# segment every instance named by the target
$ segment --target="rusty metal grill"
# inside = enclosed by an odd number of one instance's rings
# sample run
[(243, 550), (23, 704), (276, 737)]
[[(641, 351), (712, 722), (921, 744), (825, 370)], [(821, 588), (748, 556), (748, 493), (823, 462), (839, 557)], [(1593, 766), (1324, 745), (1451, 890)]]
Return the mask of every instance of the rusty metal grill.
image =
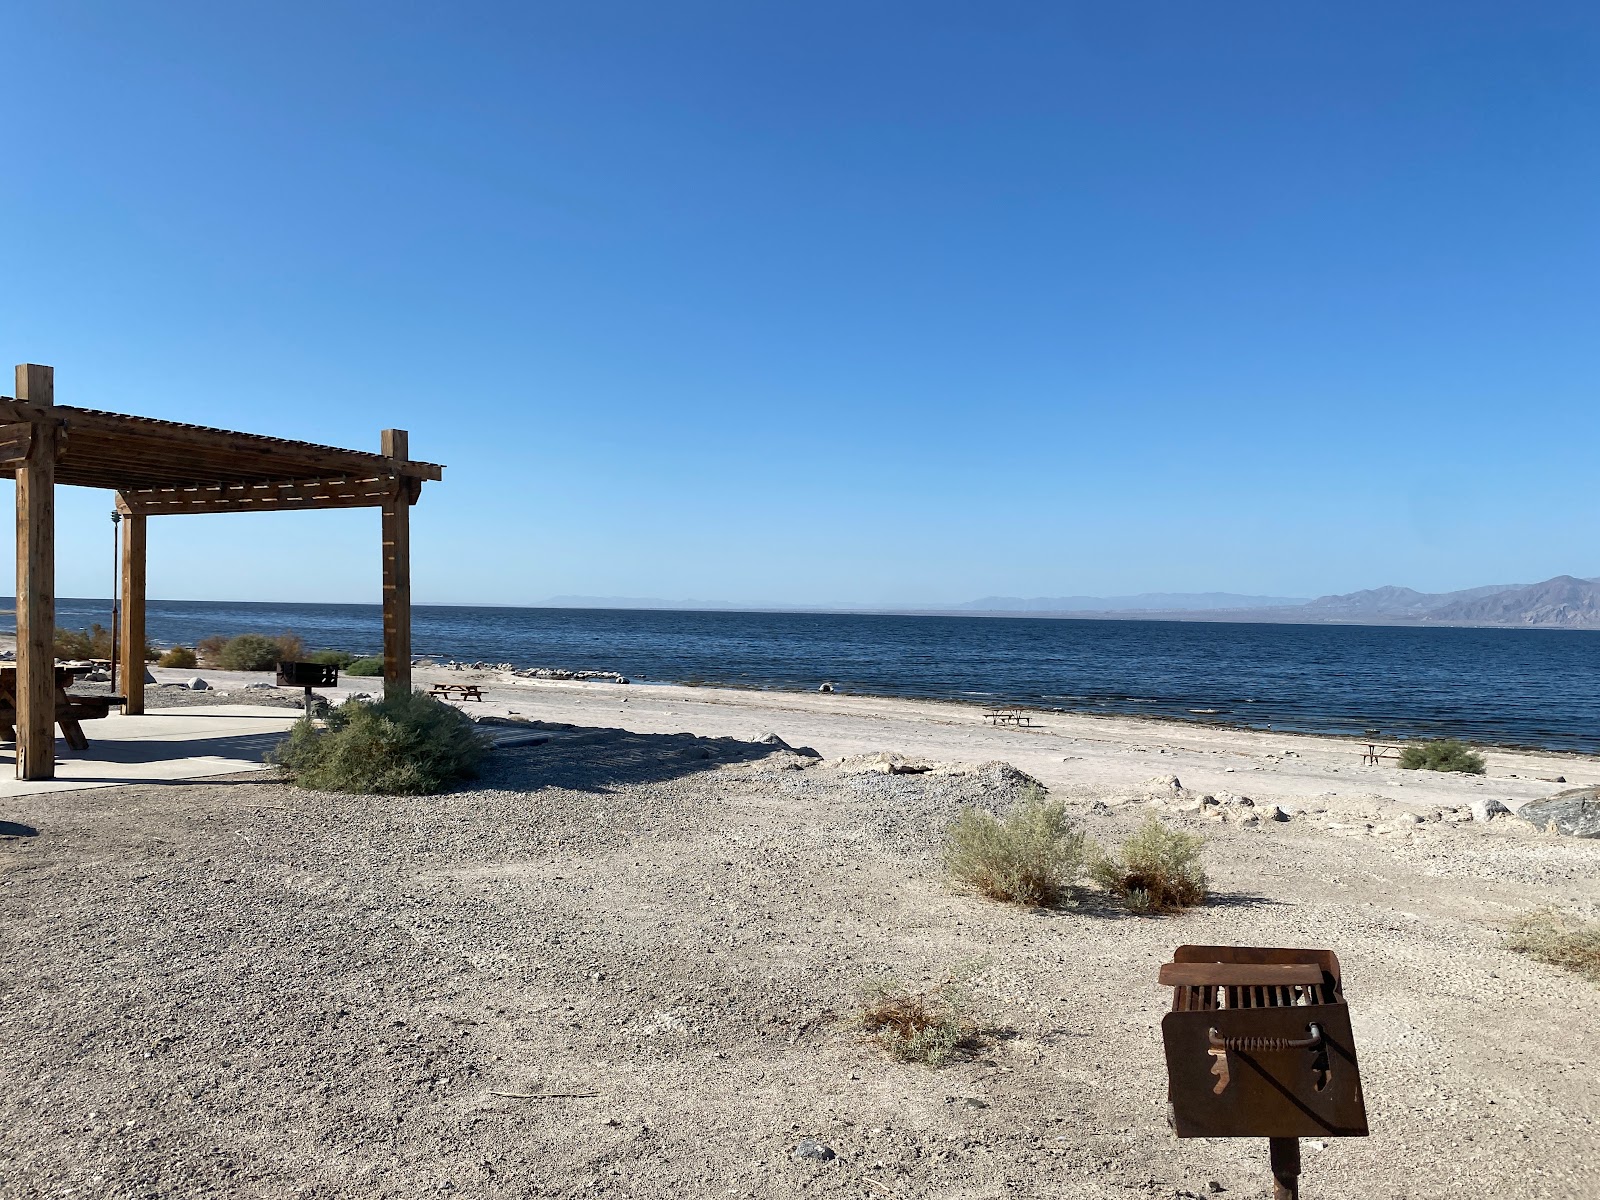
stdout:
[(1367, 1121), (1339, 963), (1331, 950), (1183, 945), (1161, 969), (1159, 982), (1173, 988), (1172, 1010), (1161, 1021), (1168, 1069), (1171, 1122), (1179, 1137), (1268, 1136), (1278, 1198), (1298, 1196), (1298, 1137), (1366, 1136)]

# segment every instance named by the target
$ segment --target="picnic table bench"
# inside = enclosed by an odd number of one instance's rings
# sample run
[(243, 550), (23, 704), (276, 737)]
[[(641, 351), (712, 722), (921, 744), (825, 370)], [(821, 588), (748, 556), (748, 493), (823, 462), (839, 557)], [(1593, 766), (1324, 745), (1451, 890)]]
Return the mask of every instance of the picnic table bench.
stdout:
[[(66, 689), (74, 682), (76, 676), (83, 668), (58, 667), (56, 671), (56, 723), (70, 748), (80, 753), (88, 748), (88, 740), (81, 729), (82, 720), (107, 718), (111, 707), (125, 705), (125, 697), (112, 695), (77, 696), (69, 694)], [(0, 739), (15, 743), (17, 668), (12, 664), (0, 665)]]
[(1398, 759), (1402, 750), (1402, 746), (1371, 742), (1367, 742), (1361, 758), (1362, 765), (1379, 765), (1382, 759)]
[(470, 699), (481, 702), (485, 699), (482, 694), (480, 685), (465, 684), (435, 683), (432, 688), (429, 695), (449, 699), (453, 694), (463, 701)]
[(1020, 725), (1032, 725), (1031, 714), (1018, 707), (992, 707), (984, 711), (984, 717), (997, 727), (1006, 724)]

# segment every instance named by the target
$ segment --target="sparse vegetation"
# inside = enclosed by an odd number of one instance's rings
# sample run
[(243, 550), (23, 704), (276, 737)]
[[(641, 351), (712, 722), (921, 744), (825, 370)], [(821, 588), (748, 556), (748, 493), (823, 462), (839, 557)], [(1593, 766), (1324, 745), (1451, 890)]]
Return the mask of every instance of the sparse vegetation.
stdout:
[(1514, 925), (1507, 943), (1508, 948), (1527, 955), (1541, 962), (1571, 970), (1600, 985), (1600, 924), (1564, 917), (1553, 909), (1539, 909), (1522, 918)]
[(965, 807), (948, 832), (944, 854), (945, 867), (954, 880), (990, 898), (1030, 906), (1054, 906), (1067, 900), (1083, 861), (1084, 837), (1068, 819), (1063, 802), (1049, 800), (1041, 788), (1031, 787), (1003, 819), (977, 807)]
[(383, 658), (376, 656), (370, 656), (355, 659), (342, 669), (345, 675), (360, 677), (375, 677), (383, 675)]
[[(57, 628), (54, 635), (53, 650), (55, 658), (63, 660), (75, 660), (110, 659), (112, 655), (113, 638), (112, 631), (96, 622), (86, 629), (76, 630)], [(144, 661), (154, 661), (159, 657), (159, 653), (146, 645)]]
[(247, 633), (228, 638), (213, 636), (202, 639), (197, 643), (198, 656), (209, 666), (228, 670), (249, 671), (271, 670), (279, 661), (304, 661), (306, 653), (304, 642), (298, 635), (287, 631), (275, 637), (254, 633)]
[(463, 713), (418, 692), (402, 692), (377, 701), (351, 700), (328, 711), (324, 726), (304, 718), (295, 724), (288, 739), (269, 757), (299, 785), (316, 790), (384, 794), (424, 794), (436, 792), (455, 778), (472, 778), (490, 743)]
[(1408, 745), (1403, 748), (1397, 763), (1402, 769), (1479, 774), (1485, 774), (1485, 759), (1458, 739), (1453, 738)]
[(197, 657), (194, 650), (180, 645), (171, 647), (160, 656), (157, 665), (163, 667), (185, 669), (197, 667)]
[(356, 660), (356, 656), (348, 652), (334, 649), (323, 649), (311, 653), (304, 661), (335, 666), (343, 670)]
[(861, 1028), (874, 1037), (885, 1050), (898, 1060), (940, 1066), (950, 1061), (963, 1046), (977, 1046), (980, 1030), (970, 1017), (970, 1000), (966, 984), (971, 972), (971, 968), (956, 972), (939, 984), (917, 991), (892, 978), (881, 979), (868, 987), (860, 1013)]
[(1133, 913), (1152, 914), (1176, 911), (1202, 903), (1208, 894), (1208, 881), (1199, 861), (1204, 845), (1203, 837), (1172, 829), (1152, 815), (1125, 841), (1114, 855), (1097, 846), (1089, 854), (1088, 870), (1091, 878)]

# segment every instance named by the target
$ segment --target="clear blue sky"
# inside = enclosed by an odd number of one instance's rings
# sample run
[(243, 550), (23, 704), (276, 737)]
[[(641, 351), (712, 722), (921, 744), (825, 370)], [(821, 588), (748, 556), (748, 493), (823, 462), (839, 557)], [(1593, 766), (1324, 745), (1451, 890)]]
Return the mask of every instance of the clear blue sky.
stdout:
[[(1429, 590), (1599, 572), (1600, 9), (1586, 3), (708, 3), (578, 4), (19, 4), (7, 6), (0, 354), (56, 366), (58, 401), (376, 449), (380, 427), (409, 427), (413, 454), (449, 465), (414, 514), (418, 601), (524, 603), (562, 592), (803, 604), (945, 603), (981, 596), (1217, 589), (1305, 596), (1397, 581)], [(161, 518), (150, 527), (154, 596), (375, 601), (376, 513)], [(105, 594), (109, 572), (109, 495), (63, 488), (59, 505), (61, 593)], [(314, 556), (312, 578), (284, 577), (292, 551)]]

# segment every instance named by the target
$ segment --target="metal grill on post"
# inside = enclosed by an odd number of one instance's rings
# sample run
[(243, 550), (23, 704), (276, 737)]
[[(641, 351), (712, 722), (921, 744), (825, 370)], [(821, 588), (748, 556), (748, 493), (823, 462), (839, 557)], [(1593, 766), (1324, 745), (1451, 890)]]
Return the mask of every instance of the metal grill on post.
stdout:
[(305, 692), (305, 711), (308, 719), (312, 716), (313, 688), (337, 686), (338, 680), (338, 669), (336, 665), (311, 662), (278, 662), (276, 669), (276, 678), (279, 686), (302, 686)]
[(1178, 1137), (1268, 1137), (1276, 1200), (1297, 1200), (1300, 1169), (1299, 1137), (1367, 1136), (1368, 1128), (1350, 1021), (1337, 957), (1329, 950), (1246, 947), (1181, 946), (1160, 970), (1159, 983), (1174, 988), (1172, 1010), (1163, 1018), (1162, 1029), (1168, 1072), (1171, 1122)]

